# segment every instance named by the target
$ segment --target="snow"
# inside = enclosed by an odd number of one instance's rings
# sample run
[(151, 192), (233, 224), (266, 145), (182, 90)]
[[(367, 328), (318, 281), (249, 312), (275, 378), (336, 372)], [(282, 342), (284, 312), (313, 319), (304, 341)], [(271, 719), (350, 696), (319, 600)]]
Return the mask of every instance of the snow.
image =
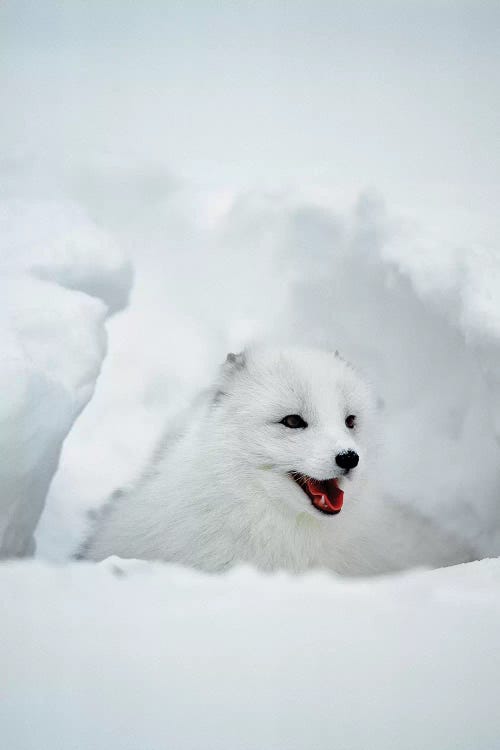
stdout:
[(0, 472), (0, 556), (24, 555), (34, 550), (34, 531), (42, 511), (50, 482), (57, 468), (62, 444), (78, 415), (91, 397), (106, 351), (105, 321), (109, 313), (125, 305), (130, 284), (130, 269), (112, 240), (86, 217), (81, 208), (68, 202), (5, 200), (0, 205), (0, 234), (2, 241), (0, 260), (0, 323), (2, 334), (0, 429), (0, 450), (2, 457)]
[(303, 748), (487, 750), (497, 746), (500, 726), (495, 700), (499, 669), (499, 561), (487, 560), (450, 569), (352, 583), (319, 572), (300, 579), (239, 569), (218, 578), (168, 566), (113, 560), (98, 566), (67, 562), (88, 531), (88, 514), (139, 474), (164, 426), (211, 379), (224, 356), (258, 337), (337, 348), (354, 361), (373, 384), (381, 407), (377, 479), (386, 498), (411, 506), (472, 545), (479, 557), (500, 555), (500, 258), (498, 112), (498, 7), (495, 3), (339, 4), (297, 0), (296, 4), (169, 4), (69, 3), (20, 1), (0, 5), (4, 47), (0, 133), (0, 557), (33, 553), (40, 559), (0, 564), (1, 745), (15, 750), (189, 748)]
[[(188, 13), (175, 3), (175, 25), (161, 9), (76, 8), (63, 12), (50, 1), (41, 13), (31, 3), (3, 4), (8, 64), (1, 70), (8, 105), (2, 123), (2, 272), (5, 276), (25, 272), (32, 282), (16, 287), (25, 300), (46, 287), (33, 280), (52, 279), (50, 299), (71, 288), (90, 297), (67, 297), (97, 312), (100, 298), (111, 311), (124, 306), (130, 274), (115, 246), (124, 247), (136, 266), (137, 278), (131, 310), (110, 324), (111, 348), (96, 396), (67, 441), (39, 537), (39, 552), (52, 557), (67, 557), (82, 536), (84, 511), (99, 504), (118, 483), (127, 482), (139, 469), (167, 416), (210, 378), (224, 354), (259, 334), (287, 339), (305, 339), (344, 349), (374, 380), (385, 406), (386, 491), (405, 502), (420, 502), (424, 511), (468, 536), (483, 554), (498, 552), (499, 532), (497, 493), (499, 287), (498, 163), (495, 111), (497, 47), (493, 7), (444, 9), (425, 2), (407, 12), (301, 4), (283, 19), (278, 8), (215, 12), (212, 32), (221, 44), (211, 44)], [(29, 345), (40, 359), (58, 358), (58, 376), (69, 390), (80, 375), (77, 353), (48, 348), (34, 327)], [(234, 87), (220, 72), (231, 70), (238, 49), (238, 73), (247, 85)], [(265, 66), (269, 89), (254, 64), (254, 39), (259, 41), (259, 63)], [(126, 55), (109, 55), (108, 39), (120, 40)], [(417, 54), (424, 29), (427, 43), (425, 59)], [(45, 324), (38, 307), (28, 326)], [(10, 364), (3, 367), (2, 378), (11, 382)], [(2, 407), (16, 409), (14, 394)], [(385, 202), (365, 186), (375, 184)]]
[(184, 750), (210, 746), (222, 750), (345, 748), (352, 750), (420, 750), (424, 747), (445, 750), (490, 750), (497, 745), (500, 726), (496, 689), (500, 667), (498, 636), (500, 628), (500, 562), (491, 560), (436, 572), (420, 572), (368, 582), (347, 582), (320, 572), (299, 579), (282, 574), (268, 577), (243, 567), (223, 576), (208, 576), (177, 567), (112, 559), (100, 565), (74, 564), (54, 568), (39, 561), (4, 564), (0, 569), (4, 609), (0, 623), (0, 655), (3, 682), (0, 722), (4, 747), (26, 750), (79, 747), (95, 750), (139, 750), (168, 747)]
[[(110, 328), (112, 345), (95, 398), (69, 437), (38, 536), (40, 554), (54, 560), (64, 559), (77, 547), (86, 531), (85, 511), (96, 509), (116, 487), (132, 481), (141, 469), (160, 432), (176, 410), (211, 380), (227, 352), (238, 349), (256, 337), (337, 348), (358, 365), (373, 385), (380, 401), (381, 444), (377, 481), (388, 498), (418, 507), (419, 511), (472, 545), (478, 556), (499, 554), (500, 542), (498, 447), (500, 432), (499, 334), (495, 322), (495, 299), (500, 299), (499, 254), (477, 244), (464, 247), (417, 229), (393, 215), (380, 197), (370, 192), (342, 204), (336, 196), (302, 189), (284, 194), (250, 192), (219, 195), (184, 184), (155, 209), (154, 218), (168, 235), (152, 233), (150, 207), (139, 203), (135, 216), (117, 221), (117, 209), (107, 216), (108, 226), (133, 259), (137, 273), (132, 305)], [(148, 234), (148, 253), (140, 243), (143, 235)]]

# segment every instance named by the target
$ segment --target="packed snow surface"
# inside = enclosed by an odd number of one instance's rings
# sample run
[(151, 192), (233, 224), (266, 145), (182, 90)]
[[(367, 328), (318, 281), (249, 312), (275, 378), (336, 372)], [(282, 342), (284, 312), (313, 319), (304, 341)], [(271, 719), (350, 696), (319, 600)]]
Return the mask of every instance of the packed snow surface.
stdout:
[(100, 566), (82, 563), (56, 567), (37, 561), (2, 564), (0, 571), (3, 610), (0, 620), (1, 704), (2, 747), (18, 750), (89, 748), (96, 750), (196, 750), (201, 747), (222, 750), (330, 750), (334, 748), (361, 750), (494, 750), (500, 735), (497, 686), (500, 669), (500, 562), (491, 560), (438, 571), (415, 573), (367, 582), (348, 582), (320, 572), (298, 579), (283, 574), (267, 577), (245, 568), (220, 576), (209, 576), (171, 566), (111, 558)]

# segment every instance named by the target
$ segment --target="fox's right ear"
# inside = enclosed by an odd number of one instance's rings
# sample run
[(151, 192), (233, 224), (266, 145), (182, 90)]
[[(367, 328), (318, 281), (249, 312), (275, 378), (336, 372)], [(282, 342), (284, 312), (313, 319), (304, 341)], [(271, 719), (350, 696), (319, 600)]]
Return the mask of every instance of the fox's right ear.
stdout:
[(226, 396), (228, 387), (233, 375), (238, 371), (243, 370), (246, 366), (246, 359), (245, 352), (241, 352), (237, 354), (233, 353), (228, 354), (225, 361), (222, 366), (220, 372), (219, 384), (215, 392), (214, 400), (217, 401), (222, 397)]
[(246, 364), (245, 352), (241, 352), (237, 354), (229, 353), (224, 364), (224, 369), (232, 371), (239, 370), (243, 369)]

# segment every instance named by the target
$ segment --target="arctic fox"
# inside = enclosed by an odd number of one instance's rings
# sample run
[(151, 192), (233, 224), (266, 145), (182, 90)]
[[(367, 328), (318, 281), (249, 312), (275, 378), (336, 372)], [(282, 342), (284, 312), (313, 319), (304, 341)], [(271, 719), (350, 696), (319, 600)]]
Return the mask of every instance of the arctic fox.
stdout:
[(237, 563), (248, 563), (267, 571), (283, 568), (297, 573), (320, 566), (342, 574), (355, 575), (387, 572), (419, 564), (438, 565), (469, 559), (465, 551), (454, 549), (453, 560), (448, 555), (451, 548), (430, 536), (431, 528), (416, 517), (410, 520), (394, 506), (380, 500), (369, 479), (376, 463), (377, 412), (369, 389), (350, 364), (337, 354), (320, 350), (258, 346), (239, 354), (229, 354), (215, 386), (205, 392), (162, 441), (150, 465), (135, 487), (112, 500), (81, 556), (98, 561), (112, 554), (127, 557), (172, 561), (210, 571), (221, 571)]

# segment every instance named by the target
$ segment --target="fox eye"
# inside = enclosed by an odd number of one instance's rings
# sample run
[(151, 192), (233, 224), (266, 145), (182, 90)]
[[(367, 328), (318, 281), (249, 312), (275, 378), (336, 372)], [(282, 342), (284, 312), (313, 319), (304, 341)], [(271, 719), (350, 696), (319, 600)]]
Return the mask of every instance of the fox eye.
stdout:
[(355, 425), (356, 421), (356, 416), (351, 414), (346, 417), (345, 421), (346, 427), (350, 428), (348, 429), (353, 429)]
[(295, 429), (298, 428), (305, 428), (308, 426), (301, 416), (296, 414), (292, 414), (294, 415), (289, 415), (283, 418), (280, 423), (286, 426), (286, 427)]

